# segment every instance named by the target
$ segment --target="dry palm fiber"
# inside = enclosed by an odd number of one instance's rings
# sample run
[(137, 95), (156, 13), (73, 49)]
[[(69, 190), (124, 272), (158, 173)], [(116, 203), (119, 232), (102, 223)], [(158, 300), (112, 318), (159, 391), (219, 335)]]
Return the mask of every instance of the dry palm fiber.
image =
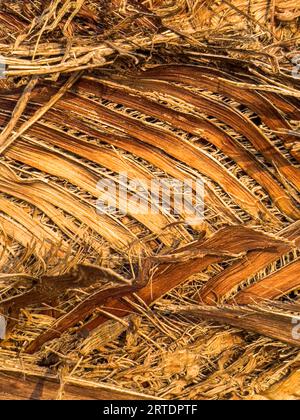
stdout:
[[(1, 42), (0, 51), (6, 64), (5, 78), (0, 81), (0, 140), (1, 312), (8, 321), (6, 340), (1, 343), (0, 366), (4, 379), (20, 373), (62, 381), (58, 398), (72, 386), (96, 385), (127, 394), (165, 398), (246, 399), (298, 398), (299, 394), (299, 279), (299, 119), (299, 79), (291, 77), (299, 47), (299, 7), (296, 2), (200, 1), (54, 1), (1, 2), (0, 19)], [(100, 178), (116, 180), (118, 172), (126, 172), (130, 180), (143, 178), (147, 187), (152, 180), (168, 179), (205, 181), (205, 209), (203, 222), (196, 224), (183, 213), (165, 212), (148, 216), (131, 211), (100, 214), (96, 213), (97, 183)]]

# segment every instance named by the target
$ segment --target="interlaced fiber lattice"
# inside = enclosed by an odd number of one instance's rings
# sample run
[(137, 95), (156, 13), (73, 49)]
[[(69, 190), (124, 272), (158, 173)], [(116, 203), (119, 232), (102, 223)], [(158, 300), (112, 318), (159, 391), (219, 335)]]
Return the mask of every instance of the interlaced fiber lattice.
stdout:
[[(299, 297), (300, 201), (300, 100), (298, 71), (300, 6), (297, 1), (136, 0), (90, 0), (14, 1), (0, 0), (0, 51), (6, 71), (0, 82), (0, 321), (7, 321), (4, 339), (0, 343), (0, 398), (12, 398), (17, 383), (20, 398), (62, 398), (299, 399), (300, 379), (300, 301)], [(143, 179), (147, 188), (154, 180), (204, 181), (204, 220), (198, 223), (186, 214), (164, 210), (159, 202), (155, 214), (136, 212), (132, 207), (124, 214), (122, 201), (115, 212), (96, 212), (99, 179), (120, 182), (119, 173), (126, 173), (129, 180)], [(34, 384), (42, 379), (43, 385), (37, 396)]]

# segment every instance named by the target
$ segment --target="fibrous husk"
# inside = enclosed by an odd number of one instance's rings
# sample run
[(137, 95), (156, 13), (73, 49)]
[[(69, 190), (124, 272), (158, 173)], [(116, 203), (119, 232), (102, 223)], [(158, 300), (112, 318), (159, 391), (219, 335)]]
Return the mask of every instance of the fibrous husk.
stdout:
[[(300, 101), (297, 56), (299, 48), (299, 5), (293, 1), (200, 0), (148, 1), (123, 0), (97, 1), (88, 0), (14, 1), (4, 0), (0, 6), (0, 48), (6, 76), (0, 81), (0, 267), (0, 322), (7, 321), (6, 336), (0, 347), (0, 369), (7, 384), (20, 380), (19, 373), (30, 374), (30, 387), (42, 375), (52, 398), (78, 394), (78, 386), (89, 396), (91, 384), (122, 398), (236, 399), (297, 399), (299, 384), (299, 216), (300, 158), (299, 139)], [(155, 214), (143, 214), (130, 207), (124, 215), (122, 201), (114, 214), (97, 212), (98, 179), (119, 181), (119, 172), (126, 173), (130, 181), (142, 179), (147, 190), (153, 180), (203, 181), (204, 185), (204, 220), (194, 220), (188, 212), (165, 211), (160, 203)]]

